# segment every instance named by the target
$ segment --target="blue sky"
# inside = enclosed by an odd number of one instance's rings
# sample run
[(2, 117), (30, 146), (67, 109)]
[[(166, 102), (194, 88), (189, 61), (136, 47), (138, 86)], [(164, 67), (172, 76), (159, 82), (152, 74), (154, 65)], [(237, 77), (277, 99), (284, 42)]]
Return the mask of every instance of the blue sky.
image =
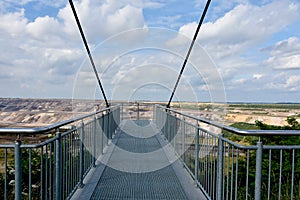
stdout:
[[(213, 0), (197, 40), (197, 46), (194, 50), (194, 56), (187, 67), (175, 100), (187, 101), (290, 102), (300, 102), (300, 0), (235, 0), (231, 1)], [(115, 99), (121, 98), (161, 100), (167, 101), (176, 79), (188, 47), (206, 2), (202, 0), (183, 1), (179, 0), (138, 0), (132, 1), (126, 0), (116, 1), (74, 0), (82, 24), (94, 56), (98, 70), (108, 97)], [(0, 97), (59, 98), (101, 98), (94, 75), (88, 62), (68, 1), (62, 0), (1, 0), (0, 5)], [(216, 93), (222, 93), (220, 98)]]

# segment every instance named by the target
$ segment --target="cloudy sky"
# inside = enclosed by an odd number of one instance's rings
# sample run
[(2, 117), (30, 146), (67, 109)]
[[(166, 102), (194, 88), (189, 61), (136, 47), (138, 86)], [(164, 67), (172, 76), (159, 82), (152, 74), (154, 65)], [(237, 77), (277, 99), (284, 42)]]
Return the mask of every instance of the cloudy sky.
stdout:
[[(212, 0), (211, 4), (197, 40), (197, 44), (190, 59), (176, 95), (175, 100), (245, 102), (300, 102), (300, 0), (234, 0), (230, 1)], [(167, 101), (175, 82), (189, 45), (206, 2), (202, 0), (117, 0), (73, 0), (95, 60), (108, 99), (146, 99)], [(95, 77), (91, 68), (70, 7), (67, 0), (1, 0), (0, 8), (0, 97), (59, 98), (101, 98)]]

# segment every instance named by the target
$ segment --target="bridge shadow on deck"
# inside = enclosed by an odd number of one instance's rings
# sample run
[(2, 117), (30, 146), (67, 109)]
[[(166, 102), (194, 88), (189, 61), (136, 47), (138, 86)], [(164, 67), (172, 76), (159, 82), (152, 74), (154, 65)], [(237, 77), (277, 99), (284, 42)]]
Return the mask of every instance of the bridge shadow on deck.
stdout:
[(85, 180), (85, 186), (81, 189), (77, 190), (72, 199), (163, 199), (206, 199), (198, 188), (196, 188), (194, 182), (184, 169), (178, 160), (174, 159), (175, 155), (156, 129), (152, 127), (149, 121), (123, 121), (120, 126), (120, 130), (107, 150), (105, 154), (100, 160), (101, 163), (97, 165), (96, 169), (90, 173), (90, 177)]

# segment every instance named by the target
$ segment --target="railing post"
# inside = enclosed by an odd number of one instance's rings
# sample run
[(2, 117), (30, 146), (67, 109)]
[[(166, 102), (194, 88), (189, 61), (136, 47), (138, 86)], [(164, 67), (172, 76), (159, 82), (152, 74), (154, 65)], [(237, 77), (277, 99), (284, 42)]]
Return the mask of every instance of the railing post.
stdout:
[(198, 178), (198, 174), (199, 158), (199, 130), (200, 130), (197, 124), (196, 132), (196, 136), (195, 140), (196, 138), (195, 145), (195, 178), (197, 184)]
[(218, 140), (218, 150), (217, 167), (217, 186), (216, 184), (217, 190), (217, 200), (222, 200), (223, 198), (223, 158), (224, 154), (223, 147), (223, 141), (221, 137), (219, 137)]
[(15, 200), (21, 200), (22, 198), (22, 157), (21, 146), (21, 142), (18, 138), (15, 143)]
[(103, 127), (104, 121), (104, 115), (102, 112), (101, 118), (99, 120), (99, 125), (100, 123), (99, 129), (100, 127), (101, 141), (101, 154), (103, 154), (103, 149), (104, 143), (103, 139), (104, 141), (104, 125)]
[(257, 144), (256, 161), (256, 165), (255, 182), (255, 200), (260, 200), (261, 198), (261, 193), (262, 175), (262, 159), (263, 149), (263, 145), (261, 141), (258, 141)]
[(182, 122), (183, 122), (182, 128), (183, 126), (182, 137), (182, 141), (183, 145), (182, 146), (183, 150), (182, 148), (182, 159), (184, 164), (186, 160), (185, 157), (185, 149), (186, 151), (185, 142), (185, 132), (186, 128), (185, 119), (184, 117)]
[(122, 102), (120, 108), (119, 106), (120, 112), (120, 119), (122, 120), (124, 118), (123, 115), (123, 104)]
[(138, 116), (140, 116), (139, 109), (139, 103), (137, 103), (137, 119), (138, 121), (140, 117)]
[(97, 157), (96, 152), (96, 139), (97, 129), (96, 131), (97, 127), (97, 123), (96, 125), (97, 119), (96, 114), (94, 117), (93, 126), (93, 130), (94, 128), (93, 133), (93, 167), (96, 167), (96, 155)]
[(169, 139), (169, 120), (170, 116), (169, 115), (169, 111), (167, 111), (166, 114), (166, 120), (165, 133), (165, 137), (168, 141)]
[(176, 153), (176, 137), (177, 123), (177, 119), (176, 114), (174, 117), (173, 132), (171, 140), (173, 140), (173, 147)]
[(59, 132), (56, 133), (57, 137), (58, 137), (56, 141), (56, 152), (55, 156), (56, 158), (55, 169), (56, 173), (55, 182), (55, 189), (56, 195), (55, 193), (56, 199), (57, 200), (62, 200), (62, 140), (61, 133)]
[(110, 120), (110, 111), (108, 111), (107, 116), (107, 129), (108, 139), (111, 140), (111, 133)]
[(80, 181), (79, 186), (81, 189), (84, 185), (83, 183), (84, 171), (84, 124), (85, 123), (81, 122), (80, 133), (79, 131), (80, 137)]
[(110, 111), (109, 115), (109, 119), (110, 133), (110, 139), (114, 138), (113, 137), (114, 130), (114, 126), (113, 123), (114, 125), (113, 118), (113, 114), (112, 116), (113, 111)]

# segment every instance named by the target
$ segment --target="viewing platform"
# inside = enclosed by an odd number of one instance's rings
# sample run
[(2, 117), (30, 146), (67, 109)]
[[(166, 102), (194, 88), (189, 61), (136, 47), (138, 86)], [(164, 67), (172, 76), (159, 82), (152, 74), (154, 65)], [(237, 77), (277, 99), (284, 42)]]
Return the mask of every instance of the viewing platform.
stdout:
[[(0, 144), (1, 180), (0, 199), (54, 199), (58, 200), (67, 199), (209, 199), (215, 200), (232, 199), (297, 199), (299, 187), (299, 174), (297, 170), (300, 145), (276, 145), (264, 144), (260, 138), (291, 136), (300, 137), (300, 131), (294, 130), (241, 130), (206, 119), (193, 116), (160, 105), (148, 104), (122, 104), (109, 107), (90, 114), (74, 118), (45, 127), (33, 128), (0, 128), (0, 134), (14, 134), (19, 136), (14, 144)], [(224, 137), (224, 132), (238, 136), (258, 138), (253, 144), (241, 144)], [(22, 142), (22, 137), (38, 137), (47, 135), (50, 137), (39, 143), (32, 143)]]

